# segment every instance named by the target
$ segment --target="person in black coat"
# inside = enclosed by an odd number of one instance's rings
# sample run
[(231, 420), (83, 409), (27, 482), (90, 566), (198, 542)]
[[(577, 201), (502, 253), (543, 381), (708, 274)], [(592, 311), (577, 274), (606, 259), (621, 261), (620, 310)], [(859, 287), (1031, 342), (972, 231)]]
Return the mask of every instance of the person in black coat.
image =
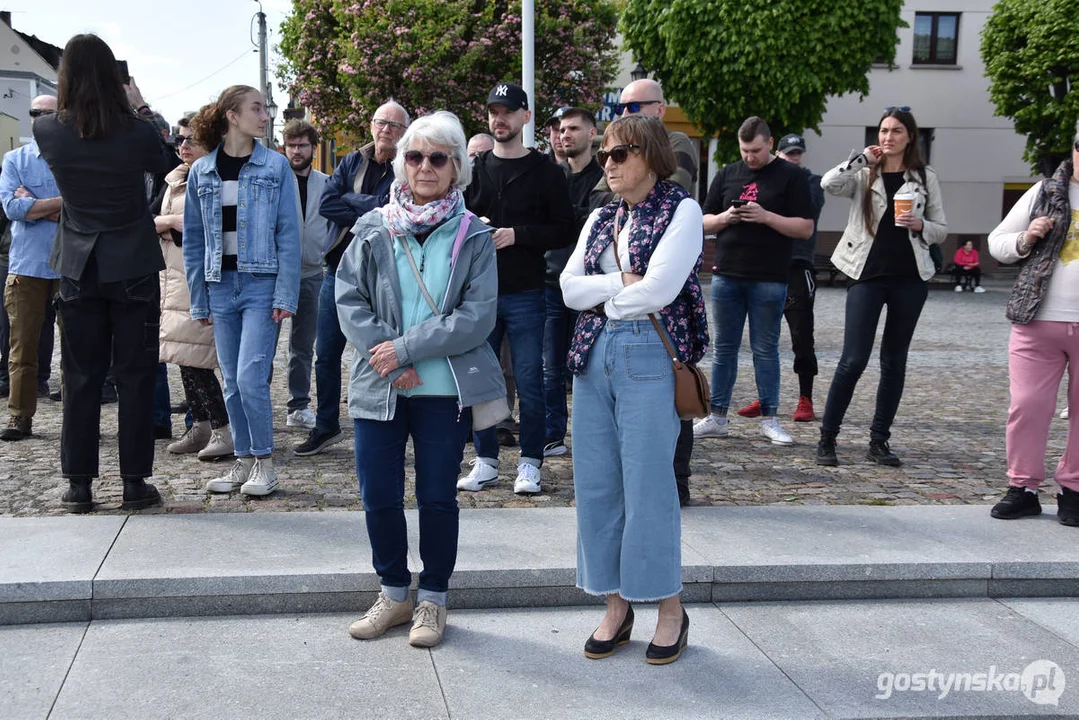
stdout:
[(157, 504), (161, 499), (156, 487), (145, 482), (152, 475), (154, 454), (153, 409), (160, 311), (158, 274), (164, 263), (147, 200), (145, 173), (164, 173), (170, 161), (168, 148), (152, 125), (134, 115), (125, 93), (114, 55), (106, 43), (93, 34), (76, 35), (66, 44), (58, 76), (58, 114), (41, 118), (34, 125), (35, 138), (55, 177), (63, 198), (61, 219), (49, 266), (61, 275), (58, 307), (62, 322), (63, 418), (61, 441), (61, 468), (70, 485), (61, 502), (71, 513), (92, 511), (91, 481), (99, 475), (100, 403), (102, 386), (112, 361), (118, 387), (119, 458), (124, 510), (137, 510)]

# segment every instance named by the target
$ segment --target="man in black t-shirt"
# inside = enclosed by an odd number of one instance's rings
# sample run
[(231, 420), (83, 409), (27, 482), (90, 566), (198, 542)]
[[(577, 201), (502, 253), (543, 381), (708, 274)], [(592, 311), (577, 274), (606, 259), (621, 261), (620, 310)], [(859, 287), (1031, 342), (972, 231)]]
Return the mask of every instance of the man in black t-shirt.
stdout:
[[(499, 290), (497, 320), (489, 340), (497, 355), (505, 338), (509, 341), (520, 412), (520, 457), (514, 491), (520, 494), (540, 493), (540, 475), (545, 443), (545, 411), (542, 352), (545, 315), (545, 252), (571, 244), (576, 225), (565, 175), (546, 155), (524, 146), (520, 133), (531, 117), (526, 92), (516, 85), (501, 82), (492, 89), (487, 100), (489, 128), (496, 141), (493, 150), (479, 154), (474, 160), (472, 181), (465, 193), (467, 207), (496, 230), (492, 233), (497, 256)], [(458, 481), (457, 489), (477, 491), (497, 483), (499, 446), (494, 428), (473, 433), (477, 457), (471, 472)]]
[(712, 282), (715, 320), (711, 415), (694, 425), (694, 438), (727, 437), (728, 431), (727, 414), (737, 373), (738, 354), (745, 322), (748, 315), (757, 388), (761, 406), (761, 433), (777, 446), (794, 444), (776, 419), (779, 396), (780, 375), (778, 345), (794, 239), (804, 240), (812, 236), (814, 225), (808, 182), (800, 168), (771, 154), (773, 139), (768, 125), (759, 117), (751, 117), (739, 128), (738, 137), (742, 160), (725, 166), (713, 180), (703, 208), (705, 233), (716, 233), (717, 251)]

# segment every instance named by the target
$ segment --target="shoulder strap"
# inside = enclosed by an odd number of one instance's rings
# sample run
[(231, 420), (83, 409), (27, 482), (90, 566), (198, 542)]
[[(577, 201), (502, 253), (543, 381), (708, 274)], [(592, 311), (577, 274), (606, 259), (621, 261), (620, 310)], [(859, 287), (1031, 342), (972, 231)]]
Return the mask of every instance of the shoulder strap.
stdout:
[[(677, 365), (681, 363), (670, 342), (666, 332), (662, 328), (654, 314), (649, 313), (648, 316), (661, 339), (673, 363)], [(618, 246), (618, 239), (620, 232), (620, 228), (621, 208), (615, 214), (612, 243), (617, 266), (620, 271), (624, 272), (621, 264)]]
[(400, 240), (411, 268), (413, 272), (419, 288), (429, 306), (436, 315), (440, 315), (440, 311), (426, 287), (407, 242), (407, 238), (403, 236), (395, 236), (395, 238)]

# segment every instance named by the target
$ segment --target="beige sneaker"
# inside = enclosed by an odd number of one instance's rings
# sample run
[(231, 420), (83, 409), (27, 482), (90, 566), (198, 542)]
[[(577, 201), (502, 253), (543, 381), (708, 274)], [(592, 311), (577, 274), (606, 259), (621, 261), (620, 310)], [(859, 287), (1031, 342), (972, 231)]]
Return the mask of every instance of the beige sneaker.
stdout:
[(278, 479), (273, 464), (272, 458), (268, 456), (264, 458), (257, 458), (247, 480), (243, 484), (240, 489), (241, 494), (252, 496), (266, 496), (273, 493), (278, 485)]
[(196, 453), (204, 448), (211, 438), (211, 429), (209, 421), (194, 422), (181, 439), (168, 445), (167, 452), (174, 454), (187, 454)]
[(412, 618), (414, 607), (414, 603), (411, 597), (401, 602), (397, 602), (388, 597), (384, 592), (380, 592), (375, 602), (362, 618), (352, 623), (349, 628), (350, 635), (357, 639), (372, 639), (380, 636), (386, 632), (389, 628), (409, 622)]
[(229, 424), (220, 428), (211, 430), (208, 440), (199, 452), (197, 456), (200, 461), (212, 461), (232, 456), (234, 452), (234, 447)]
[(206, 492), (225, 493), (232, 492), (240, 488), (248, 479), (255, 465), (255, 458), (248, 456), (237, 459), (226, 475), (210, 480), (205, 487)]
[(412, 627), (409, 634), (409, 642), (411, 646), (429, 648), (438, 645), (443, 637), (447, 619), (447, 608), (428, 601), (422, 601), (418, 605)]

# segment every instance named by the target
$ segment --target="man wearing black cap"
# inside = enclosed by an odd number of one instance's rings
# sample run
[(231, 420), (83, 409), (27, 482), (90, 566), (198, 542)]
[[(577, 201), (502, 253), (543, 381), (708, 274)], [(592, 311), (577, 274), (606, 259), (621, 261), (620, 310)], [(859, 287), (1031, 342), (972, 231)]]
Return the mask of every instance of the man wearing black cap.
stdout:
[(566, 160), (566, 156), (563, 150), (560, 134), (560, 129), (561, 119), (565, 112), (572, 108), (566, 107), (559, 107), (547, 121), (544, 125), (545, 130), (548, 136), (548, 143), (550, 147), (550, 157), (558, 164), (563, 164)]
[[(543, 153), (524, 147), (520, 133), (531, 117), (526, 93), (516, 85), (501, 82), (490, 91), (487, 101), (490, 133), (495, 137), (494, 149), (476, 156), (472, 180), (465, 194), (467, 207), (495, 228), (493, 238), (497, 253), (499, 290), (497, 322), (489, 340), (497, 355), (504, 337), (509, 341), (519, 402), (521, 454), (514, 489), (516, 493), (538, 493), (545, 440), (545, 407), (543, 391), (543, 331), (545, 319), (545, 252), (573, 242), (575, 222), (564, 173)], [(458, 489), (476, 491), (497, 483), (499, 445), (494, 427), (473, 434), (477, 458), (470, 473), (459, 480)]]
[(821, 184), (821, 176), (813, 174), (803, 163), (806, 146), (804, 136), (789, 133), (779, 140), (777, 156), (801, 168), (809, 184), (813, 215), (813, 233), (808, 240), (793, 240), (791, 269), (784, 313), (790, 332), (794, 357), (794, 371), (799, 379), (799, 402), (792, 419), (797, 422), (812, 422), (815, 418), (812, 402), (813, 378), (819, 373), (814, 341), (814, 313), (815, 283), (813, 267), (817, 235), (817, 224), (825, 199)]

